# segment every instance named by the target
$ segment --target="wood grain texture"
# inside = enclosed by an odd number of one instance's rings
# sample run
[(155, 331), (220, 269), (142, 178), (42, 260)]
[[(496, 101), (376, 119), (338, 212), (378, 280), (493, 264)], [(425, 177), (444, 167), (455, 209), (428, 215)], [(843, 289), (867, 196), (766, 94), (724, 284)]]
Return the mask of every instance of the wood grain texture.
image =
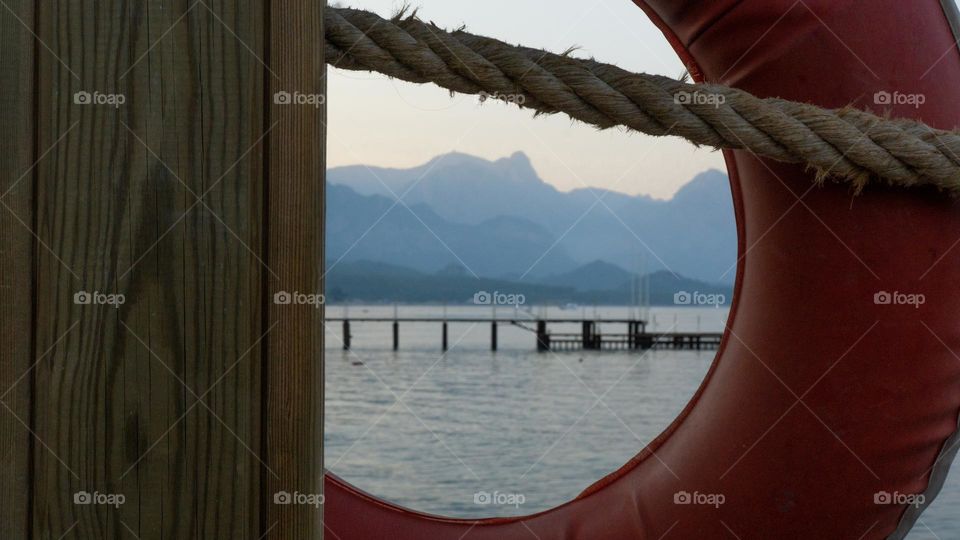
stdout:
[[(264, 170), (261, 139), (264, 127), (264, 1), (254, 0), (128, 2), (124, 0), (39, 3), (39, 36), (51, 50), (38, 58), (38, 147), (45, 148), (72, 125), (77, 125), (37, 168), (37, 234), (49, 248), (37, 254), (37, 349), (44, 350), (65, 334), (59, 346), (37, 367), (35, 431), (44, 444), (34, 447), (34, 538), (124, 538), (159, 539), (204, 538), (259, 538), (265, 529), (261, 521), (261, 336), (263, 329)], [(81, 290), (125, 294), (126, 303), (119, 307), (74, 304), (72, 295)], [(73, 95), (79, 91), (123, 94), (127, 101), (119, 107), (74, 104)], [(119, 507), (73, 504), (77, 491), (124, 495), (126, 503)]]
[[(274, 493), (320, 494), (322, 487), (322, 310), (312, 305), (276, 305), (271, 296), (280, 291), (321, 293), (325, 107), (274, 104), (275, 91), (325, 96), (321, 2), (248, 0), (127, 2), (121, 0), (39, 3), (18, 0), (5, 3), (17, 17), (0, 17), (0, 115), (13, 136), (0, 139), (3, 192), (48, 148), (35, 170), (3, 197), (9, 211), (0, 212), (0, 363), (4, 410), (0, 410), (3, 468), (0, 472), (0, 535), (4, 538), (322, 538), (322, 510), (312, 506), (274, 504)], [(76, 303), (80, 292), (124, 295), (119, 306)], [(119, 505), (76, 504), (78, 493), (112, 497)], [(102, 95), (121, 96), (123, 103), (97, 104)], [(80, 91), (94, 102), (76, 101)]]
[(32, 437), (27, 427), (31, 421), (31, 397), (33, 377), (30, 368), (34, 361), (33, 340), (34, 240), (29, 228), (33, 227), (34, 177), (31, 166), (35, 159), (34, 114), (33, 94), (35, 49), (31, 28), (34, 23), (33, 1), (15, 0), (6, 2), (6, 8), (0, 8), (0, 123), (7, 133), (0, 140), (0, 271), (0, 412), (0, 539), (26, 539), (30, 533), (31, 457)]
[[(272, 72), (268, 78), (271, 97), (281, 91), (290, 95), (290, 104), (270, 102), (269, 113), (273, 128), (269, 141), (267, 194), (268, 210), (268, 263), (273, 271), (267, 289), (271, 296), (279, 291), (314, 294), (322, 292), (326, 114), (324, 105), (297, 104), (295, 96), (326, 96), (323, 26), (324, 0), (293, 0), (270, 3), (269, 62)], [(323, 348), (322, 306), (269, 304), (270, 324), (277, 324), (267, 340), (267, 390), (265, 406), (265, 440), (270, 470), (264, 475), (268, 493), (284, 492), (319, 495), (322, 491)], [(265, 506), (265, 525), (271, 529), (271, 539), (311, 539), (322, 538), (322, 509), (303, 504), (279, 505), (268, 499)]]

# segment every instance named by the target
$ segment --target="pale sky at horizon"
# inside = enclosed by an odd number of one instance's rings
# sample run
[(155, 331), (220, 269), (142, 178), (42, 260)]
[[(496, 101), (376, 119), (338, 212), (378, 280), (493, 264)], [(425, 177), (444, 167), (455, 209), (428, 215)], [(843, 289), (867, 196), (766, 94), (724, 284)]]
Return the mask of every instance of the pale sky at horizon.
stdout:
[[(358, 164), (405, 168), (421, 165), (437, 155), (457, 151), (493, 160), (524, 151), (541, 177), (563, 191), (590, 186), (666, 199), (697, 174), (711, 168), (725, 170), (721, 152), (697, 148), (677, 137), (659, 138), (617, 130), (601, 131), (559, 115), (534, 118), (531, 111), (491, 101), (481, 106), (475, 96), (449, 94), (446, 90), (430, 85), (414, 85), (376, 74), (330, 69), (328, 84), (329, 133), (327, 162), (329, 167)], [(589, 56), (627, 69), (678, 77), (684, 68), (660, 32), (630, 0), (557, 0), (550, 2), (491, 0), (481, 3), (462, 0), (420, 0), (412, 5), (419, 8), (418, 16), (448, 29), (466, 24), (468, 31), (559, 53), (574, 45), (581, 47), (577, 56)], [(392, 0), (341, 0), (340, 6), (369, 10), (388, 18), (403, 2)]]

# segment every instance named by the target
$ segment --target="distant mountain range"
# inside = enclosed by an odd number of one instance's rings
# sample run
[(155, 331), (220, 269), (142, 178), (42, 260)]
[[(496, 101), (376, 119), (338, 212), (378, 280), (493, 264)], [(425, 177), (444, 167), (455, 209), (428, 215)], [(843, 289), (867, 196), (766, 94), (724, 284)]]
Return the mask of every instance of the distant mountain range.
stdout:
[[(370, 261), (351, 261), (332, 266), (327, 276), (326, 296), (329, 303), (476, 303), (475, 299), (491, 298), (495, 295), (521, 297), (524, 305), (560, 304), (603, 305), (632, 305), (638, 280), (622, 269), (602, 262), (590, 263), (571, 272), (550, 277), (541, 283), (517, 282), (504, 279), (486, 278), (478, 279), (468, 274), (462, 267), (452, 266), (433, 274), (424, 273), (405, 267)], [(728, 286), (707, 283), (677, 276), (667, 271), (657, 271), (647, 277), (650, 305), (703, 304), (706, 298), (719, 298), (719, 305), (728, 304), (732, 298), (732, 289)], [(603, 282), (592, 278), (596, 273), (618, 281)]]
[[(390, 169), (362, 166), (336, 167), (328, 171), (327, 214), (327, 263), (382, 263), (398, 273), (397, 267), (431, 277), (447, 267), (461, 268), (473, 281), (480, 278), (586, 291), (615, 289), (632, 274), (662, 271), (704, 282), (732, 283), (736, 251), (736, 231), (729, 187), (725, 173), (713, 170), (697, 175), (668, 201), (591, 188), (562, 192), (540, 179), (528, 159), (522, 152), (493, 162), (460, 153), (443, 155), (413, 169)], [(643, 179), (631, 179), (635, 188)]]

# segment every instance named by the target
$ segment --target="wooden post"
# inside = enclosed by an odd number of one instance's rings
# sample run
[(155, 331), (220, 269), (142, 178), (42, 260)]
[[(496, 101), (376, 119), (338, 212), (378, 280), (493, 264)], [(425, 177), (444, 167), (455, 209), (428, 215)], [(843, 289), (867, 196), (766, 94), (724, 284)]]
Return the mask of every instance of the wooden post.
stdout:
[(343, 324), (343, 350), (350, 350), (351, 346), (351, 338), (350, 323), (349, 319), (344, 319)]
[(397, 351), (399, 347), (399, 322), (395, 320), (392, 324), (393, 349), (395, 351)]
[(550, 350), (550, 340), (546, 328), (546, 321), (542, 320), (537, 320), (537, 327), (536, 335), (537, 343), (537, 351), (540, 352)]
[(497, 351), (498, 345), (497, 327), (497, 323), (495, 321), (491, 323), (491, 351)]
[[(0, 11), (0, 116), (9, 136), (0, 140), (0, 418), (0, 538), (230, 538), (315, 539), (322, 537), (322, 507), (285, 503), (284, 492), (318, 500), (322, 490), (323, 309), (316, 301), (300, 303), (322, 292), (325, 81), (322, 0), (265, 0), (42, 2), (8, 0)], [(94, 493), (124, 502), (115, 506), (87, 503)], [(306, 102), (277, 100), (278, 91), (307, 97)]]
[[(268, 71), (263, 77), (269, 82), (268, 101), (267, 174), (267, 277), (272, 289), (291, 290), (319, 294), (323, 292), (325, 212), (324, 197), (326, 158), (326, 71), (323, 22), (326, 0), (288, 0), (263, 4), (269, 23)], [(281, 500), (285, 495), (296, 493), (320, 496), (323, 486), (323, 308), (309, 305), (287, 306), (273, 305), (264, 327), (274, 329), (266, 338), (268, 355), (265, 403), (266, 463), (260, 477), (266, 479), (261, 505), (265, 508), (263, 528), (271, 538), (294, 539), (321, 538), (323, 531), (323, 508)]]
[(448, 324), (445, 320), (442, 324), (442, 349), (445, 353), (448, 349)]
[(0, 276), (0, 401), (0, 516), (0, 538), (31, 538), (32, 453), (42, 449), (26, 427), (34, 425), (31, 404), (35, 386), (32, 366), (44, 352), (35, 349), (35, 278), (38, 261), (38, 246), (32, 234), (35, 224), (34, 208), (37, 173), (32, 166), (37, 157), (34, 94), (35, 54), (37, 50), (33, 36), (35, 2), (27, 0), (7, 1), (7, 12), (0, 15), (0, 125), (4, 126), (7, 135), (0, 137)]

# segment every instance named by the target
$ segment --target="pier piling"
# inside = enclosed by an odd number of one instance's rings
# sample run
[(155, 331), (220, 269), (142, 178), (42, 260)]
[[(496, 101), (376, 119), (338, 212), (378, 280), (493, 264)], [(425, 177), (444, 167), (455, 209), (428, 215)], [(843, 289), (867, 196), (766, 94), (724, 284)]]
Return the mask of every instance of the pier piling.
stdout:
[(547, 333), (545, 320), (538, 320), (536, 328), (537, 347), (537, 351), (546, 351), (550, 349), (550, 338)]

